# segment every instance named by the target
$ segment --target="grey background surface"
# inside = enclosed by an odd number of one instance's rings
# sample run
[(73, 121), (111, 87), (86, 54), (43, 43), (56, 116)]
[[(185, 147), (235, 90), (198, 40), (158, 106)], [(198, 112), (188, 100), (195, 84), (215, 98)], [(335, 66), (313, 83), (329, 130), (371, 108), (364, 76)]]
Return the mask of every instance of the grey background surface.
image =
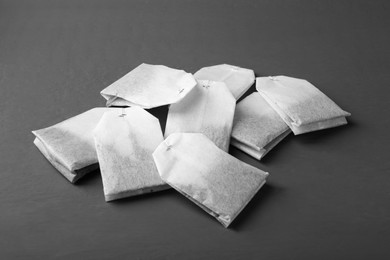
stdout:
[[(389, 1), (175, 1), (0, 1), (0, 258), (56, 259), (189, 259), (390, 259), (390, 172), (389, 151), (390, 9)], [(260, 162), (233, 148), (231, 153), (243, 161), (270, 172), (268, 184), (260, 191), (228, 230), (195, 205), (172, 190), (105, 204), (99, 171), (72, 186), (47, 162), (33, 144), (32, 130), (49, 126), (91, 108), (106, 104), (98, 92), (142, 62), (165, 65), (194, 72), (202, 66), (225, 63), (252, 68), (258, 76), (285, 75), (308, 79), (352, 115), (348, 126), (297, 136), (290, 135)], [(150, 110), (165, 124), (167, 107)]]

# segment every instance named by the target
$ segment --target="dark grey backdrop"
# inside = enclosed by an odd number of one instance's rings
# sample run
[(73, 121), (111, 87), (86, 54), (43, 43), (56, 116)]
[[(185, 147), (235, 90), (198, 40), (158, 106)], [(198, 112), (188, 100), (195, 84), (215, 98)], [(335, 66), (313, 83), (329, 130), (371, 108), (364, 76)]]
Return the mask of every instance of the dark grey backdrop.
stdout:
[[(216, 1), (175, 0), (142, 1), (0, 1), (0, 247), (0, 259), (24, 258), (93, 259), (99, 258), (158, 259), (218, 259), (389, 259), (390, 220), (389, 103), (390, 56), (389, 17), (390, 5), (388, 1)], [(231, 154), (270, 173), (269, 181), (231, 226), (226, 229), (202, 210), (175, 192), (169, 191), (108, 203), (104, 201), (99, 171), (72, 186), (46, 161), (33, 144), (32, 130), (48, 126), (96, 106), (105, 106), (98, 92), (142, 62), (166, 65), (194, 72), (202, 66), (227, 63), (254, 69), (257, 75), (287, 75), (308, 79), (346, 110), (353, 113), (348, 126), (299, 136), (289, 136), (260, 163), (232, 147)], [(166, 107), (151, 110), (165, 126)]]

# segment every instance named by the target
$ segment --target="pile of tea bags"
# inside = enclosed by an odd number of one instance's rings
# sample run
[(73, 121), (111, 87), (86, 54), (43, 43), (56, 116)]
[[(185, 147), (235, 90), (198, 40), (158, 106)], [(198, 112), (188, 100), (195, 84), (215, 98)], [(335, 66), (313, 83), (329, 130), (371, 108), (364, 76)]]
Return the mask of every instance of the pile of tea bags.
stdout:
[[(160, 65), (142, 64), (100, 92), (107, 101), (106, 107), (93, 108), (81, 114), (49, 127), (34, 131), (35, 138), (34, 143), (51, 164), (72, 184), (85, 175), (99, 168), (101, 173), (105, 200), (110, 201), (122, 198), (173, 188), (214, 217), (227, 228), (267, 180), (268, 173), (243, 162), (228, 154), (230, 144), (259, 160), (285, 137), (292, 132), (296, 135), (342, 125), (347, 123), (346, 117), (351, 115), (344, 111), (323, 93), (307, 81), (284, 76), (255, 78), (253, 70), (225, 64), (202, 68), (194, 74)], [(164, 135), (158, 119), (145, 110), (169, 104), (169, 108)], [(236, 101), (251, 87), (256, 79), (256, 92), (252, 93), (237, 104)]]

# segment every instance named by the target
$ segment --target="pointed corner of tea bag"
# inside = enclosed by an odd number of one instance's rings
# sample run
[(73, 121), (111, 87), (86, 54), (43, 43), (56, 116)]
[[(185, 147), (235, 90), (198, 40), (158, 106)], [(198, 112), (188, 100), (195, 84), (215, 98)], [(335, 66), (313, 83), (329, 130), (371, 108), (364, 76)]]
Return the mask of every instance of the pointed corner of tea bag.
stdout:
[(224, 228), (228, 228), (232, 222), (233, 221), (230, 216), (224, 215), (219, 215), (217, 218), (218, 221), (222, 224)]
[(116, 99), (107, 99), (106, 103), (106, 107), (110, 107), (114, 101)]
[(180, 79), (178, 82), (178, 88), (179, 86), (178, 93), (180, 95), (185, 95), (189, 92), (197, 85), (197, 81), (194, 76), (193, 74), (182, 71), (185, 73)]
[(105, 194), (104, 197), (106, 203), (108, 203), (117, 199), (115, 195), (107, 194)]

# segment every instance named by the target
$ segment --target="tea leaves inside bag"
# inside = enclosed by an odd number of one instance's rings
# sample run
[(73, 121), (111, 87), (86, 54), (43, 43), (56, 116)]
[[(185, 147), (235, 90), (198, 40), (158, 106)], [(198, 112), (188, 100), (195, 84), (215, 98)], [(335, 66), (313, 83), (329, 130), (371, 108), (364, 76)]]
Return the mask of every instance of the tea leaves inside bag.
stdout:
[(158, 119), (139, 107), (131, 107), (118, 111), (105, 113), (94, 131), (95, 144), (100, 166), (105, 197), (106, 201), (157, 191), (169, 188), (162, 180), (159, 175), (153, 160), (152, 154), (155, 149), (163, 140), (161, 129)]
[(41, 152), (60, 173), (68, 180), (73, 183), (86, 174), (98, 168), (98, 162), (92, 132), (103, 114), (107, 111), (115, 110), (115, 108), (94, 108), (83, 113), (52, 126), (43, 129), (32, 131), (36, 138), (33, 142)]
[(268, 174), (239, 160), (220, 149), (210, 140), (205, 135), (198, 133), (174, 133), (158, 146), (153, 155), (157, 167), (161, 178), (171, 186), (216, 218), (227, 228), (231, 223), (252, 198), (265, 182)]
[(235, 112), (232, 134), (231, 144), (241, 150), (258, 159), (261, 159), (267, 153), (286, 136), (291, 132), (288, 126), (275, 111), (261, 96), (258, 92), (254, 92), (237, 104)]
[(261, 77), (256, 79), (256, 88), (263, 97), (276, 111), (296, 135), (347, 124), (346, 117), (351, 114), (343, 110), (334, 102), (318, 89), (306, 80), (282, 76), (276, 76), (274, 77)]

